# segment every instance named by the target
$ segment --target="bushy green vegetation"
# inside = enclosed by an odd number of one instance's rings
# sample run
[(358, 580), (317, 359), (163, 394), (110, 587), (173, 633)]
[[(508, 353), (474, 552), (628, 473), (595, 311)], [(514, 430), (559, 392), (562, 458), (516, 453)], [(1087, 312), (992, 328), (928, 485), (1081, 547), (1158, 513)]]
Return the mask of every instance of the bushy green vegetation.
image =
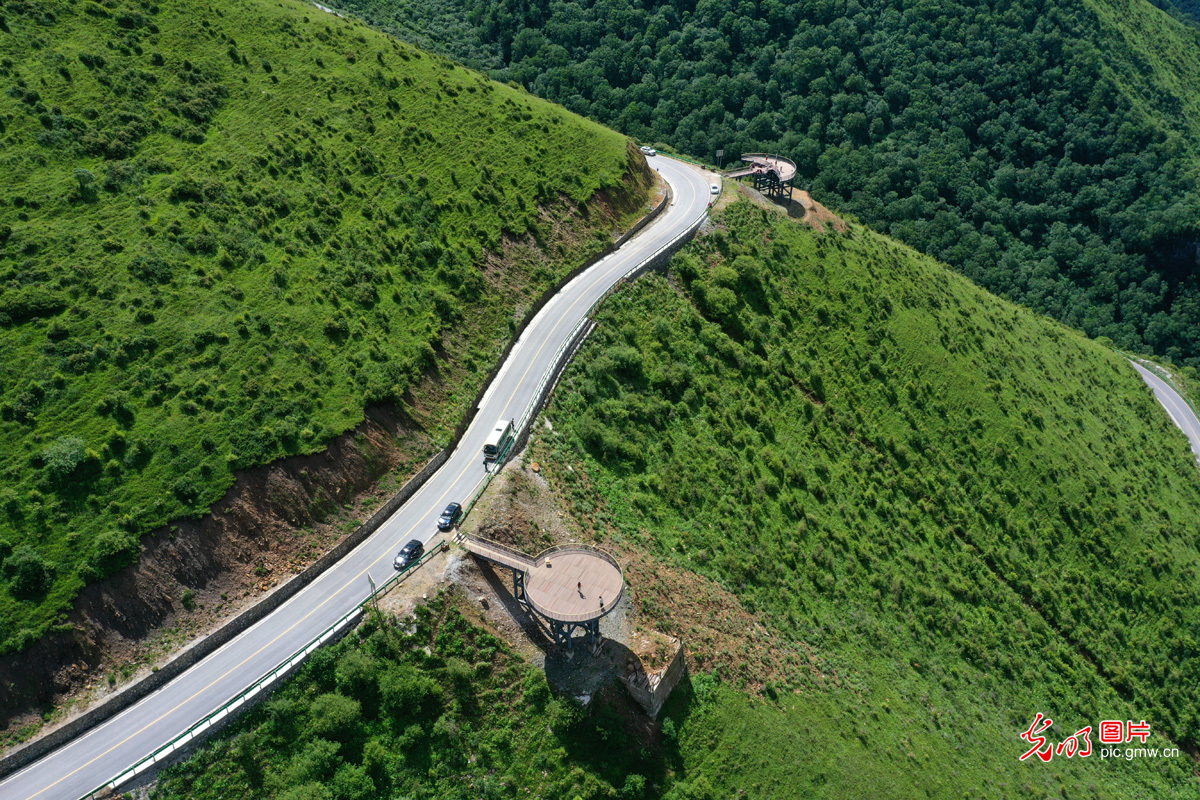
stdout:
[(1176, 15), (1185, 20), (1193, 24), (1200, 24), (1200, 0), (1150, 0), (1154, 5)]
[(817, 198), (959, 269), (991, 290), (1128, 349), (1150, 350), (1200, 367), (1199, 194), (1195, 180), (1200, 153), (1200, 28), (1177, 21), (1141, 0), (916, 4), (899, 0), (703, 3), (680, 0), (591, 3), (347, 0), (342, 5), (382, 26), (445, 51), (633, 136), (710, 158), (719, 147), (729, 156), (768, 149), (793, 157)]
[(498, 639), (470, 624), (454, 604), (440, 596), (419, 609), (412, 633), (405, 633), (385, 618), (371, 619), (345, 641), (316, 653), (302, 671), (218, 740), (184, 764), (165, 772), (153, 796), (158, 800), (223, 800), (228, 797), (351, 800), (391, 797), (418, 798), (619, 797), (637, 800), (656, 796), (653, 788), (663, 779), (664, 765), (655, 751), (627, 748), (626, 723), (612, 704), (599, 713), (585, 714), (574, 700), (553, 695), (542, 672), (511, 654)]
[[(23, 648), (57, 620), (84, 584), (132, 562), (141, 534), (182, 515), (201, 513), (231, 485), (235, 470), (310, 451), (361, 422), (367, 404), (396, 403), (443, 440), (510, 334), (516, 312), (607, 241), (614, 214), (632, 214), (645, 200), (649, 173), (623, 136), (350, 21), (297, 2), (16, 0), (0, 8), (0, 448), (0, 652)], [(483, 258), (500, 250), (504, 236), (547, 244), (542, 255)], [(432, 376), (444, 383), (434, 398), (413, 397), (412, 388)], [(603, 189), (610, 208), (588, 207)]]
[(1018, 763), (1022, 733), (1040, 710), (1055, 719), (1056, 741), (1105, 718), (1148, 720), (1155, 734), (1150, 745), (1196, 749), (1200, 704), (1190, 688), (1200, 677), (1194, 653), (1200, 616), (1200, 540), (1195, 536), (1200, 477), (1185, 441), (1125, 359), (1059, 324), (995, 298), (929, 259), (855, 225), (847, 234), (820, 233), (741, 202), (718, 219), (718, 232), (691, 245), (673, 261), (668, 278), (651, 275), (605, 302), (596, 330), (566, 373), (548, 413), (558, 434), (543, 434), (542, 473), (571, 496), (579, 514), (625, 542), (722, 582), (770, 627), (777, 648), (806, 641), (837, 679), (823, 682), (806, 673), (768, 688), (765, 709), (722, 689), (710, 714), (693, 715), (680, 730), (691, 779), (702, 775), (723, 798), (742, 788), (753, 796), (1007, 796), (1043, 796), (1094, 784), (1102, 797), (1140, 790), (1154, 796), (1193, 796), (1195, 785), (1189, 758), (1118, 764), (1057, 758), (1053, 768)]

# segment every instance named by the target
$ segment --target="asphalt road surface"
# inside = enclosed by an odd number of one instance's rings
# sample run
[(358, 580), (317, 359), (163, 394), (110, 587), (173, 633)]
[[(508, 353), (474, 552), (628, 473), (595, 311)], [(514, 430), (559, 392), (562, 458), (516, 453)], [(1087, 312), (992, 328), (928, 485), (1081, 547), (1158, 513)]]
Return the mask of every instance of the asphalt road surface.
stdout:
[(399, 510), (376, 533), (270, 615), (153, 694), (0, 782), (0, 798), (7, 800), (74, 800), (112, 779), (229, 701), (284, 661), (365, 599), (370, 591), (368, 575), (379, 585), (393, 576), (392, 557), (409, 538), (430, 539), (436, 534), (436, 517), (448, 501), (465, 502), (485, 476), (481, 448), (497, 419), (520, 419), (532, 401), (534, 392), (559, 348), (585, 312), (623, 275), (702, 217), (710, 199), (710, 180), (695, 168), (660, 155), (647, 159), (673, 187), (673, 202), (654, 222), (614, 253), (580, 275), (546, 304), (523, 334), (485, 396), (472, 424), (445, 465)]
[(1150, 370), (1135, 362), (1130, 362), (1149, 386), (1174, 423), (1182, 430), (1189, 440), (1193, 453), (1200, 462), (1200, 421), (1187, 403), (1168, 383)]

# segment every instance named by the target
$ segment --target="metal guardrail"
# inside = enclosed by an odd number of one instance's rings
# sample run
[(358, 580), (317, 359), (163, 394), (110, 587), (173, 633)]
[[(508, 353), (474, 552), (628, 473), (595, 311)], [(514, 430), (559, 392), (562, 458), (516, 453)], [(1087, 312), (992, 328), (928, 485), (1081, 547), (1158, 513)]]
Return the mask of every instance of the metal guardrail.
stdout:
[(221, 723), (298, 666), (313, 652), (339, 633), (364, 612), (367, 605), (396, 586), (432, 557), (447, 548), (448, 544), (443, 542), (441, 546), (431, 549), (409, 567), (388, 579), (365, 599), (298, 650), (289, 658), (262, 676), (249, 687), (193, 725), (126, 770), (82, 796), (79, 800), (95, 800), (101, 793), (111, 791), (169, 758), (213, 727)]
[(110, 781), (84, 797), (94, 798), (97, 792), (112, 790), (158, 764), (162, 760), (170, 757), (195, 739), (234, 713), (304, 660), (308, 655), (326, 642), (363, 611), (362, 606), (357, 606), (284, 662), (263, 676), (250, 687), (175, 738)]
[[(425, 554), (409, 568), (386, 581), (354, 608), (282, 663), (261, 677), (245, 690), (126, 770), (82, 796), (80, 800), (94, 800), (99, 793), (111, 791), (169, 757), (236, 711), (295, 667), (363, 611), (366, 605), (396, 585), (442, 548), (437, 548)], [(708, 207), (685, 229), (617, 279), (602, 296), (591, 305), (556, 352), (520, 422), (514, 426), (514, 434), (493, 464), (502, 465), (509, 455), (512, 445), (528, 423), (548, 382), (554, 375), (565, 350), (572, 345), (582, 327), (590, 322), (597, 307), (647, 263), (652, 263), (664, 253), (695, 233), (707, 214)], [(498, 470), (493, 468), (464, 507), (464, 519)], [(677, 160), (699, 163), (681, 158)]]
[[(693, 235), (707, 214), (707, 206), (694, 222), (641, 262), (628, 270), (609, 287), (588, 309), (557, 350), (549, 368), (542, 378), (534, 397), (538, 397), (553, 373), (559, 359), (566, 348), (574, 344), (574, 338), (582, 327), (592, 321), (593, 315), (599, 305), (627, 282), (632, 275), (640, 270), (644, 264), (652, 263), (664, 253), (674, 248), (683, 240)], [(524, 429), (535, 404), (531, 404), (514, 430), (519, 431)]]
[[(591, 323), (595, 312), (599, 305), (621, 287), (646, 264), (654, 262), (666, 252), (678, 246), (681, 241), (693, 235), (707, 215), (708, 209), (707, 205), (703, 212), (686, 228), (643, 260), (625, 272), (595, 301), (591, 304), (555, 352), (534, 393), (533, 398), (520, 419), (514, 426), (514, 433), (508, 447), (518, 438), (538, 409), (540, 399), (549, 381), (553, 380), (560, 362), (566, 350), (579, 344), (576, 339), (583, 327)], [(464, 518), (478, 498), (487, 487), (497, 470), (493, 469), (476, 492), (464, 507)], [(509, 454), (506, 450), (494, 460), (494, 465), (502, 465)]]
[(462, 520), (466, 518), (473, 509), (479, 498), (489, 485), (495, 475), (506, 460), (521, 428), (514, 425), (513, 433), (492, 462), (493, 468), (487, 471), (487, 475), (479, 485), (463, 507)]
[(1189, 395), (1173, 378), (1173, 374), (1157, 363), (1143, 357), (1134, 355), (1113, 347), (1114, 351), (1128, 359), (1137, 363), (1152, 372), (1170, 386), (1199, 419), (1200, 411), (1192, 401)]
[(791, 159), (776, 153), (745, 153), (741, 155), (743, 159), (750, 157), (755, 157), (767, 159), (774, 159), (786, 162), (795, 168), (796, 166), (795, 162)]
[(534, 559), (535, 562), (550, 555), (561, 552), (586, 552), (598, 556), (620, 570), (621, 568), (619, 563), (614, 556), (602, 549), (591, 545), (567, 543), (553, 546), (539, 553)]
[(677, 153), (668, 153), (659, 149), (658, 155), (665, 156), (672, 159), (697, 166), (710, 171), (720, 171), (714, 166)]

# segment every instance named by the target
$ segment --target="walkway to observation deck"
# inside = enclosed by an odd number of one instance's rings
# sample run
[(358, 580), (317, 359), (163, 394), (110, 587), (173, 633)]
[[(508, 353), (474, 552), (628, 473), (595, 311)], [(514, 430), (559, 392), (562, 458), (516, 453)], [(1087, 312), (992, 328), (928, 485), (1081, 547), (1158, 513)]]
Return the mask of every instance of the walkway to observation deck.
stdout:
[(623, 595), (624, 585), (622, 570), (614, 558), (601, 550), (585, 545), (562, 545), (551, 548), (535, 557), (531, 557), (513, 548), (479, 537), (462, 534), (457, 539), (472, 554), (509, 569), (513, 572), (513, 594), (516, 599), (550, 622), (556, 644), (563, 644), (570, 650), (574, 633), (578, 628), (586, 631), (589, 644), (599, 636), (599, 620), (614, 609)]

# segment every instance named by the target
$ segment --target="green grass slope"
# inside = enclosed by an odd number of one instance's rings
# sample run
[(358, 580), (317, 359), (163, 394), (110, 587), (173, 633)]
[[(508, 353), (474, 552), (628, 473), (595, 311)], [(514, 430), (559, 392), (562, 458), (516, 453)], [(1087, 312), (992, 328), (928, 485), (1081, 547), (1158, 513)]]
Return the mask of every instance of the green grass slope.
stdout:
[(385, 618), (371, 620), (345, 641), (316, 653), (306, 666), (267, 701), (189, 761), (164, 773), (152, 796), (158, 800), (215, 800), (228, 797), (360, 800), (379, 798), (653, 798), (664, 777), (666, 765), (659, 754), (629, 747), (627, 721), (614, 712), (588, 719), (571, 698), (554, 697), (542, 672), (514, 655), (499, 639), (471, 624), (454, 601), (440, 596), (419, 609), (410, 630)]
[[(1195, 797), (1191, 756), (1101, 761), (1095, 733), (1093, 756), (1021, 764), (1021, 733), (1039, 710), (1055, 719), (1051, 742), (1103, 719), (1147, 719), (1153, 732), (1146, 746), (1195, 748), (1194, 648), (1197, 546), (1193, 526), (1200, 479), (1184, 442), (1124, 361), (1072, 331), (994, 298), (930, 260), (867, 231), (820, 235), (741, 203), (717, 219), (721, 232), (688, 247), (665, 278), (649, 275), (607, 301), (597, 330), (569, 370), (533, 446), (543, 476), (573, 499), (575, 515), (625, 548), (646, 548), (665, 562), (720, 579), (764, 622), (745, 636), (768, 637), (785, 668), (755, 697), (716, 674), (695, 674), (678, 688), (655, 725), (648, 725), (617, 685), (596, 697), (586, 712), (548, 690), (543, 675), (469, 621), (471, 605), (452, 593), (419, 608), (413, 626), (375, 615), (347, 641), (323, 651), (261, 707), (160, 780), (156, 798), (536, 797), (707, 800), (730, 798)], [(629, 588), (644, 612), (672, 624), (672, 608), (649, 609), (637, 584)], [(695, 661), (706, 644), (684, 637)]]
[[(543, 475), (572, 494), (578, 513), (625, 544), (721, 581), (767, 624), (779, 652), (815, 648), (825, 680), (804, 671), (767, 688), (765, 705), (744, 699), (730, 686), (676, 711), (687, 782), (701, 778), (722, 798), (743, 790), (754, 797), (1051, 796), (1095, 786), (1096, 796), (1194, 796), (1198, 722), (1196, 638), (1200, 628), (1200, 474), (1183, 438), (1124, 359), (1065, 327), (996, 298), (927, 258), (857, 226), (848, 235), (821, 234), (742, 202), (718, 219), (719, 230), (674, 259), (669, 277), (650, 276), (605, 303), (598, 328), (566, 374), (549, 412), (558, 434), (544, 434)], [(1022, 733), (1039, 711), (1054, 719), (1053, 742), (1103, 719), (1146, 719), (1153, 731), (1149, 747), (1182, 747), (1183, 757), (1114, 763), (1059, 757), (1051, 765), (1019, 763)]]
[[(310, 451), (361, 421), (368, 403), (397, 403), (443, 440), (512, 331), (514, 314), (607, 240), (614, 215), (629, 215), (643, 205), (650, 177), (619, 134), (299, 1), (18, 2), (0, 7), (0, 451), (0, 652), (20, 649), (51, 625), (84, 584), (134, 559), (139, 535), (182, 515), (201, 513), (231, 485), (235, 470)], [(514, 237), (545, 245), (549, 252), (501, 257)], [(436, 398), (413, 396), (414, 387), (431, 377), (443, 383)]]
[(1200, 141), (1200, 49), (1200, 32), (1194, 25), (1178, 21), (1147, 3), (1136, 0), (1087, 0), (1087, 5), (1101, 23), (1099, 30), (1103, 32), (1103, 48), (1109, 55), (1104, 65), (1113, 71), (1115, 79), (1130, 96), (1136, 97), (1149, 117), (1169, 120), (1171, 125), (1185, 128), (1193, 141)]

